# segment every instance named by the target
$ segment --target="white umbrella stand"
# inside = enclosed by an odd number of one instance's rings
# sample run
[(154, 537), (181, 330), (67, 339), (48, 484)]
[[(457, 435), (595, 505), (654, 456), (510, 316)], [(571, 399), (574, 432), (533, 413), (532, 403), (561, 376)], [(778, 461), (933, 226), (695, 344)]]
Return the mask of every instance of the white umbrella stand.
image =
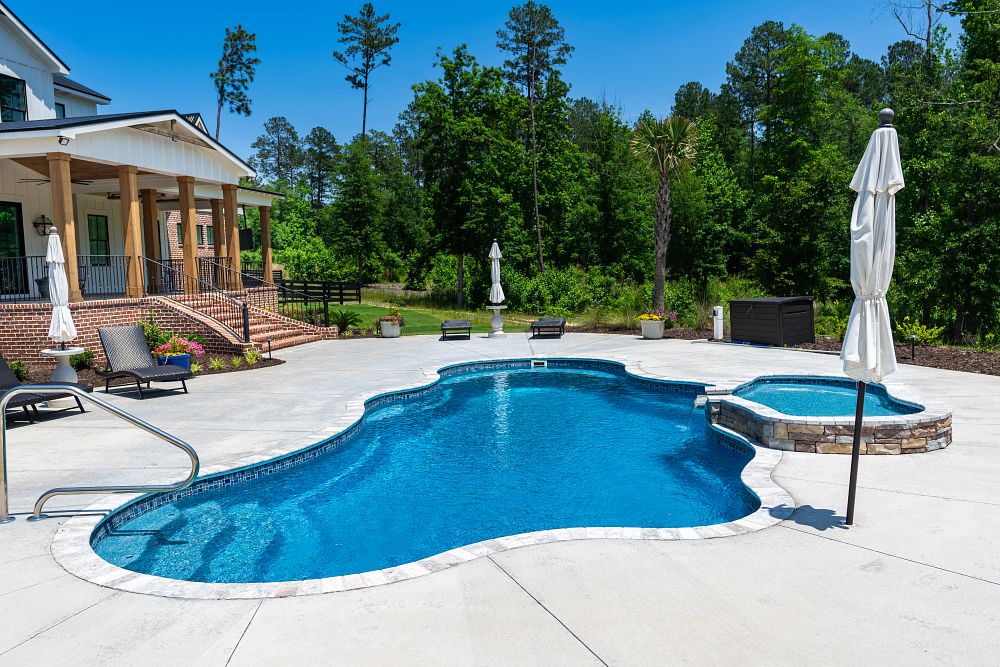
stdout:
[(500, 261), (502, 255), (495, 238), (488, 256), (491, 261), (491, 286), (489, 300), (492, 305), (486, 307), (494, 312), (491, 321), (491, 329), (490, 338), (505, 338), (506, 334), (502, 331), (504, 322), (501, 311), (508, 307), (500, 304), (506, 299), (500, 281)]
[(880, 126), (873, 132), (863, 157), (849, 186), (858, 193), (851, 217), (851, 280), (855, 296), (841, 353), (845, 374), (857, 380), (858, 391), (854, 429), (846, 523), (853, 526), (861, 439), (862, 435), (866, 384), (881, 381), (896, 370), (895, 352), (886, 296), (890, 283), (895, 259), (895, 195), (904, 185), (896, 131), (893, 127), (894, 111), (885, 108), (879, 113)]

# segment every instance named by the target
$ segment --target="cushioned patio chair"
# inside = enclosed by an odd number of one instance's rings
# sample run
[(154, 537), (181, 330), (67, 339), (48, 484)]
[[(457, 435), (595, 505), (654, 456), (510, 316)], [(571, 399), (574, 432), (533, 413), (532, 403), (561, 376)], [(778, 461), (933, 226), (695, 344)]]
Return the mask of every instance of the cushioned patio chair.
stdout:
[[(8, 408), (22, 408), (29, 421), (34, 423), (34, 418), (39, 415), (37, 408), (37, 404), (51, 400), (72, 397), (76, 403), (81, 412), (86, 412), (78, 396), (68, 393), (49, 393), (43, 394), (31, 393), (15, 396), (8, 404)], [(0, 394), (8, 390), (25, 385), (14, 374), (4, 357), (0, 353)], [(80, 384), (74, 384), (79, 388), (88, 392), (92, 390), (88, 385)], [(57, 384), (67, 384), (65, 383), (53, 383)]]
[(471, 324), (470, 320), (445, 320), (441, 325), (441, 340), (448, 339), (449, 336), (458, 335), (471, 339)]
[(180, 382), (182, 390), (187, 393), (186, 380), (192, 378), (192, 372), (173, 365), (158, 366), (151, 354), (141, 326), (136, 325), (104, 327), (97, 329), (111, 371), (104, 375), (106, 383), (106, 392), (110, 392), (110, 380), (124, 377), (134, 379), (141, 398), (144, 398), (142, 383), (149, 389), (151, 382)]
[(565, 333), (565, 328), (566, 322), (565, 318), (558, 318), (549, 317), (536, 320), (531, 323), (532, 338), (538, 336), (545, 334), (549, 334), (560, 337)]

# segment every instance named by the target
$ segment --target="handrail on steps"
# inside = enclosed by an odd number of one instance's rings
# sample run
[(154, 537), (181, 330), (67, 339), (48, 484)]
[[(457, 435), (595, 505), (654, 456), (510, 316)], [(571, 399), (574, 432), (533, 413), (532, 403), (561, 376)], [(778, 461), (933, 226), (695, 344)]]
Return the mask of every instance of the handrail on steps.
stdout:
[(53, 488), (42, 494), (35, 503), (30, 521), (47, 518), (41, 511), (46, 502), (56, 496), (65, 495), (119, 493), (149, 493), (181, 490), (190, 485), (197, 476), (200, 464), (198, 455), (192, 447), (178, 438), (103, 400), (72, 385), (24, 385), (5, 391), (0, 399), (0, 415), (4, 416), (0, 427), (0, 524), (13, 521), (15, 517), (9, 514), (7, 487), (6, 453), (7, 445), (7, 428), (6, 409), (11, 399), (22, 394), (70, 393), (77, 398), (85, 400), (111, 414), (182, 450), (189, 457), (191, 465), (189, 473), (185, 479), (175, 484), (122, 486), (64, 487)]

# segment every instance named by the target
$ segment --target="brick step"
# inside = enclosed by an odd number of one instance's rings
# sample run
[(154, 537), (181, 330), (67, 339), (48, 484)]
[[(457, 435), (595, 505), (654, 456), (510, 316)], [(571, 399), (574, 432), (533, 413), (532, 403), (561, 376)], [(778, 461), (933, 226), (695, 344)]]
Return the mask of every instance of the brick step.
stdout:
[[(321, 336), (313, 334), (303, 334), (294, 337), (278, 340), (272, 339), (271, 350), (278, 350), (294, 346), (318, 341), (322, 339)], [(262, 349), (266, 350), (266, 343), (262, 343)]]

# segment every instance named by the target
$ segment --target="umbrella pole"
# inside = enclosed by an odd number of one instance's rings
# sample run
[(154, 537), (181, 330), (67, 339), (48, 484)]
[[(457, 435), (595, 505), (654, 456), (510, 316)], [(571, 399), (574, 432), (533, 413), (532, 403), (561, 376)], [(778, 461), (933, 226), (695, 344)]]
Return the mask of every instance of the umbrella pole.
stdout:
[(848, 501), (846, 515), (846, 525), (854, 525), (854, 510), (860, 452), (860, 444), (863, 425), (864, 402), (866, 390), (866, 384), (862, 381), (858, 381), (857, 388), (857, 400), (853, 439)]

